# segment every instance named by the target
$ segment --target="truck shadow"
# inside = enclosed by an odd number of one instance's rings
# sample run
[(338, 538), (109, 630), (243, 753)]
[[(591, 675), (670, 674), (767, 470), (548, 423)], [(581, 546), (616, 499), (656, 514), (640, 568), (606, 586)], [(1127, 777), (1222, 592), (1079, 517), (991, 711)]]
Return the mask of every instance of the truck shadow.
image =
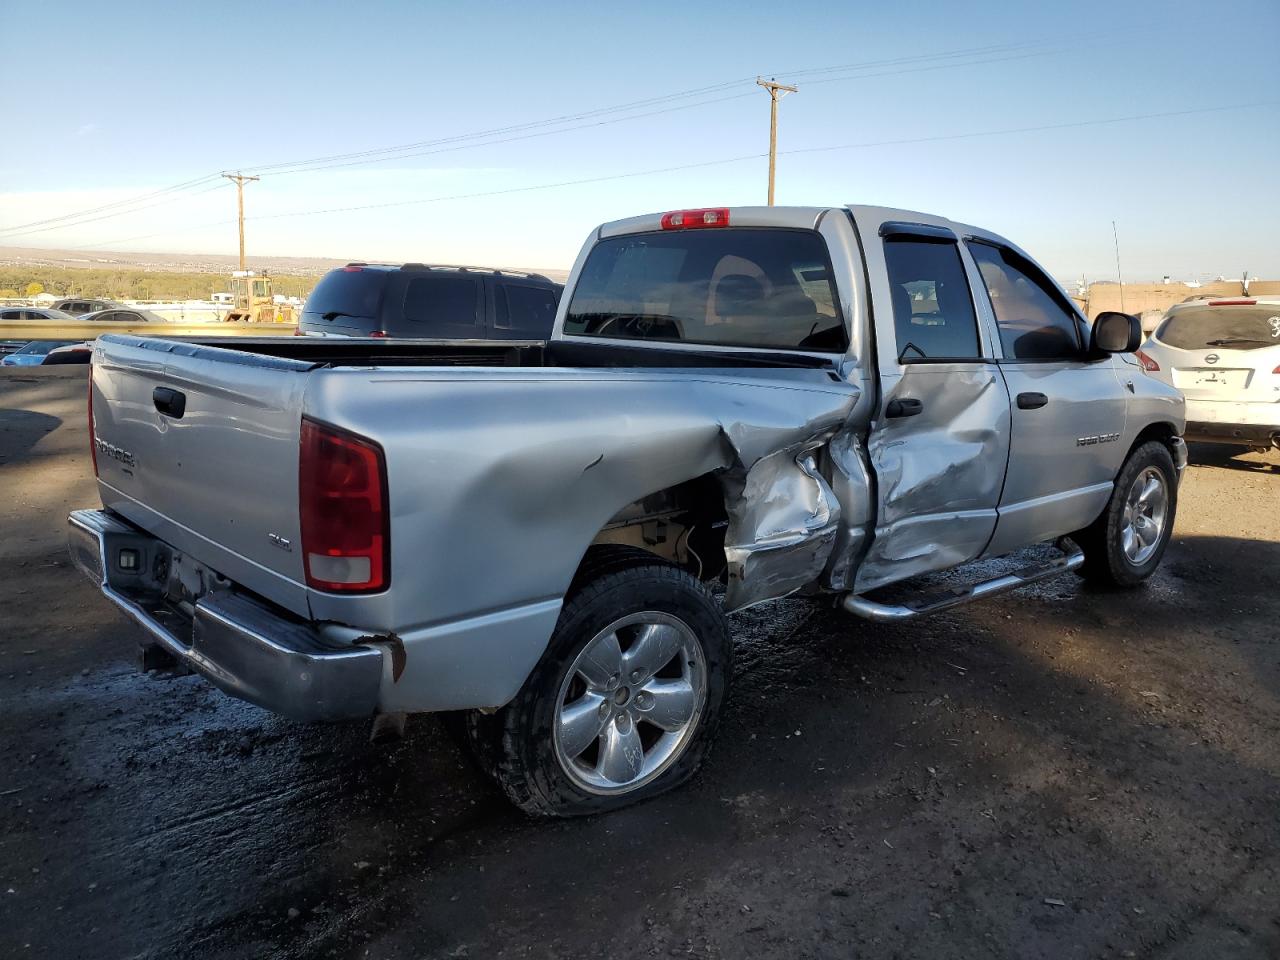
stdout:
[[(341, 771), (324, 809), (343, 830), (386, 839), (387, 868), (353, 889), (344, 867), (204, 931), (214, 945), (248, 919), (280, 918), (287, 903), (354, 895), (357, 906), (339, 926), (314, 917), (304, 936), (276, 920), (269, 938), (278, 945), (355, 954), (353, 943), (378, 943), (385, 955), (443, 955), (468, 944), (472, 955), (490, 955), (519, 938), (557, 937), (567, 946), (606, 942), (621, 929), (663, 949), (707, 937), (727, 955), (753, 955), (761, 924), (744, 909), (806, 916), (786, 932), (813, 930), (812, 951), (836, 928), (915, 954), (975, 955), (991, 945), (978, 931), (999, 928), (1026, 955), (1080, 943), (1094, 956), (1113, 942), (1145, 949), (1191, 933), (1212, 892), (1228, 889), (1280, 842), (1273, 801), (1280, 784), (1280, 674), (1274, 637), (1257, 627), (1280, 613), (1276, 599), (1235, 578), (1236, 568), (1276, 569), (1280, 545), (1191, 536), (1171, 551), (1169, 567), (1143, 592), (1092, 591), (1071, 578), (911, 625), (866, 625), (814, 601), (785, 601), (739, 615), (740, 669), (716, 750), (701, 776), (680, 791), (612, 815), (568, 822), (531, 821), (513, 813), (423, 726), (391, 761), (369, 761), (365, 748), (351, 740), (327, 762)], [(971, 919), (916, 929), (904, 917), (951, 914), (958, 904)], [(1067, 890), (1070, 908), (1057, 913), (1040, 899)], [(634, 894), (621, 906), (613, 892), (624, 887)]]
[[(1280, 600), (1239, 571), (1280, 570), (1280, 545), (1232, 538), (1179, 537), (1163, 570), (1144, 591), (1092, 591), (1071, 576), (913, 624), (883, 626), (857, 621), (815, 600), (784, 600), (735, 615), (739, 668), (716, 748), (701, 775), (676, 792), (612, 815), (572, 821), (532, 821), (513, 811), (453, 744), (435, 717), (411, 717), (406, 739), (391, 747), (371, 747), (367, 722), (300, 726), (224, 697), (195, 677), (138, 676), (123, 660), (137, 636), (121, 619), (103, 624), (83, 646), (121, 652), (47, 695), (28, 690), (7, 698), (4, 755), (33, 758), (14, 777), (41, 796), (44, 814), (11, 818), (9, 848), (16, 875), (41, 868), (22, 893), (56, 898), (94, 883), (59, 915), (67, 952), (161, 956), (362, 954), (372, 943), (382, 956), (492, 955), (515, 944), (559, 945), (572, 956), (620, 936), (666, 952), (706, 940), (726, 956), (823, 954), (850, 937), (914, 955), (976, 955), (989, 951), (991, 929), (1028, 956), (1075, 943), (1094, 956), (1107, 949), (1146, 949), (1191, 930), (1210, 893), (1226, 889), (1280, 843), (1273, 802), (1280, 788), (1280, 663), (1274, 631)], [(48, 919), (15, 918), (27, 937)], [(762, 947), (771, 931), (800, 940)], [(1070, 908), (1044, 907), (1045, 896), (1069, 902)]]
[(63, 424), (61, 418), (32, 410), (9, 408), (0, 408), (0, 452), (0, 464), (18, 460), (25, 457), (36, 445), (39, 441)]
[(1263, 454), (1228, 445), (1207, 443), (1188, 443), (1189, 462), (1194, 467), (1214, 467), (1256, 473), (1280, 473), (1280, 452), (1273, 449)]

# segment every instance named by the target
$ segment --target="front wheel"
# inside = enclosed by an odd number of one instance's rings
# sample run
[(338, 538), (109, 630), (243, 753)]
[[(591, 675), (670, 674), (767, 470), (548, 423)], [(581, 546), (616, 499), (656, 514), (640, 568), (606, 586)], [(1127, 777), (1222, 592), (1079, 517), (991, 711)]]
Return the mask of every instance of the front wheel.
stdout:
[(1159, 565), (1173, 529), (1177, 502), (1177, 479), (1171, 455), (1162, 443), (1150, 441), (1135, 449), (1120, 471), (1111, 497), (1104, 511), (1089, 528), (1072, 535), (1085, 552), (1085, 562), (1080, 571), (1088, 579), (1123, 587), (1134, 587), (1146, 580)]
[(663, 792), (689, 779), (707, 752), (728, 687), (732, 650), (726, 623), (718, 604), (689, 573), (652, 558), (622, 566), (610, 565), (579, 584), (567, 599), (549, 647), (514, 701), (494, 715), (470, 714), (467, 735), (482, 763), (516, 805), (533, 814), (566, 816), (608, 811)]

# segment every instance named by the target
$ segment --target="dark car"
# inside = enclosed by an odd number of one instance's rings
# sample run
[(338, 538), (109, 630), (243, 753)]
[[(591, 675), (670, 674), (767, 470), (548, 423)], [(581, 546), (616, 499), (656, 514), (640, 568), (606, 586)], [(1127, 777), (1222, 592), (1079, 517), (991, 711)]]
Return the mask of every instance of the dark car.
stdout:
[(549, 338), (563, 286), (541, 275), (501, 270), (411, 263), (400, 265), (353, 263), (329, 272), (310, 294), (301, 315), (297, 333), (312, 336), (379, 337), (418, 339), (473, 339), (544, 340)]
[(116, 322), (139, 323), (165, 322), (164, 318), (153, 312), (136, 308), (116, 307), (82, 315), (77, 319), (87, 322), (109, 321)]
[(121, 306), (121, 304), (111, 300), (99, 298), (67, 298), (53, 303), (54, 308), (75, 316), (96, 312)]
[(90, 363), (92, 357), (93, 343), (88, 341), (70, 343), (56, 347), (45, 354), (40, 364), (41, 366), (64, 365), (71, 364), (86, 365)]

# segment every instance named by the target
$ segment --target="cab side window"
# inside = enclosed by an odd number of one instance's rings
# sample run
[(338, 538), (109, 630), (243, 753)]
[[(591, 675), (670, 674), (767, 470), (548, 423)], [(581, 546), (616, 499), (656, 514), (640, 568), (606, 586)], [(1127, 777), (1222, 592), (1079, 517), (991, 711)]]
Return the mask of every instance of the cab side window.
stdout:
[(968, 245), (985, 283), (997, 322), (1005, 359), (1030, 359), (1034, 360), (1079, 359), (1084, 351), (1076, 315), (1052, 282), (1034, 265), (1011, 250), (981, 241), (970, 241)]
[(902, 363), (947, 359), (970, 360), (981, 358), (976, 316), (957, 241), (907, 234), (885, 237), (885, 254), (889, 275), (899, 358)]
[(459, 327), (478, 326), (480, 322), (481, 288), (479, 281), (469, 277), (437, 276), (426, 276), (413, 278), (407, 286), (404, 301), (404, 317), (410, 321), (431, 323), (435, 326), (455, 326)]

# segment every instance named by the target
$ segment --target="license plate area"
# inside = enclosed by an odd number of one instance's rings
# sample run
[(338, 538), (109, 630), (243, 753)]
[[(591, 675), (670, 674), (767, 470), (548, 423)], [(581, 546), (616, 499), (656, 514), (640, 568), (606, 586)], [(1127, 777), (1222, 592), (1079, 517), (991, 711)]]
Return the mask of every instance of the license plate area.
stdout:
[(1247, 369), (1223, 369), (1207, 368), (1189, 368), (1175, 369), (1174, 385), (1180, 389), (1194, 389), (1208, 393), (1220, 393), (1246, 389), (1251, 371)]

